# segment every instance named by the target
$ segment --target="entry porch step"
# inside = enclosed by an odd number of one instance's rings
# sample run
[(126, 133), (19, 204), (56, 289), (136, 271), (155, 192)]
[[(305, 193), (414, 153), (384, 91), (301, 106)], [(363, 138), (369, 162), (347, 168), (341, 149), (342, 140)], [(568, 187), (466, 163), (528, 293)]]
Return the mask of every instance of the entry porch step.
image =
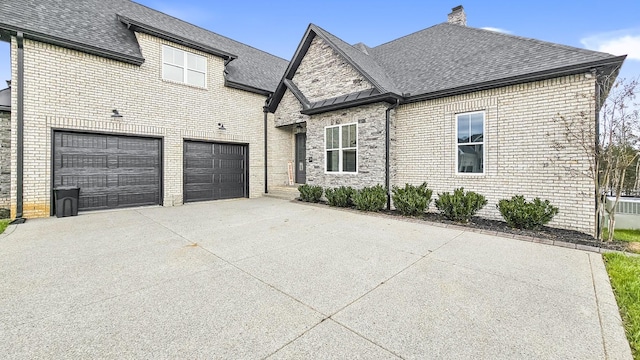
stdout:
[(298, 184), (293, 186), (278, 186), (270, 187), (268, 192), (265, 196), (282, 199), (287, 200), (293, 200), (299, 197), (299, 192), (297, 189)]

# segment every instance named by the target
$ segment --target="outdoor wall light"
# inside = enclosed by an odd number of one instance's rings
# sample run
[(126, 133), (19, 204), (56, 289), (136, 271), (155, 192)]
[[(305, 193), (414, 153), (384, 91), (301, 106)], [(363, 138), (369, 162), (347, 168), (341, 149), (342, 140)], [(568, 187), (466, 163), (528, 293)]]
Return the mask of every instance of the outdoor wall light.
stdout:
[(119, 113), (117, 109), (114, 109), (113, 108), (112, 113), (111, 117), (114, 118), (122, 118), (123, 116)]
[(226, 130), (226, 129), (222, 123), (218, 123), (219, 130)]

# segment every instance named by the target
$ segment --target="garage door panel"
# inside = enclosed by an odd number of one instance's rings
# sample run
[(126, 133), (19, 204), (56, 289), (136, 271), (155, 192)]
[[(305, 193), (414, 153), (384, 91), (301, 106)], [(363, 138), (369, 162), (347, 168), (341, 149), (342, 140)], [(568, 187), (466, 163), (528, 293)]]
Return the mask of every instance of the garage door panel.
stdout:
[(189, 141), (185, 141), (184, 148), (184, 194), (185, 202), (247, 197), (247, 150), (246, 145), (213, 143)]
[(80, 186), (79, 210), (88, 210), (159, 204), (161, 183), (161, 143), (160, 139), (98, 134), (83, 134), (67, 132), (56, 132), (54, 144), (54, 186)]

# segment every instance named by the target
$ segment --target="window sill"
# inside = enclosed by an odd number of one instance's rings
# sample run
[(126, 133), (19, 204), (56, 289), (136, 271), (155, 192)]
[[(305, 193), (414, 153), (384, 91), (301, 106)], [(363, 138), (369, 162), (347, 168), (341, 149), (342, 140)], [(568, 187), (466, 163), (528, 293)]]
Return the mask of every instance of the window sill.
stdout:
[(205, 84), (205, 87), (201, 87), (196, 85), (193, 85), (181, 82), (164, 79), (161, 79), (162, 81), (163, 82), (178, 85), (184, 86), (190, 88), (207, 91), (208, 89)]

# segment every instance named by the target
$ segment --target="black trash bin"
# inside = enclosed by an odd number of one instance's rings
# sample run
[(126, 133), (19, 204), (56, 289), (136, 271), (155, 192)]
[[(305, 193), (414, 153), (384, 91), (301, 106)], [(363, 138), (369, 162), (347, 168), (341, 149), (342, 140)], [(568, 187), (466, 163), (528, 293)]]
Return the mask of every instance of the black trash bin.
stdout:
[(55, 188), (54, 187), (55, 201), (55, 212), (57, 217), (77, 216), (78, 210), (78, 200), (79, 196), (80, 188), (75, 186), (60, 186)]

